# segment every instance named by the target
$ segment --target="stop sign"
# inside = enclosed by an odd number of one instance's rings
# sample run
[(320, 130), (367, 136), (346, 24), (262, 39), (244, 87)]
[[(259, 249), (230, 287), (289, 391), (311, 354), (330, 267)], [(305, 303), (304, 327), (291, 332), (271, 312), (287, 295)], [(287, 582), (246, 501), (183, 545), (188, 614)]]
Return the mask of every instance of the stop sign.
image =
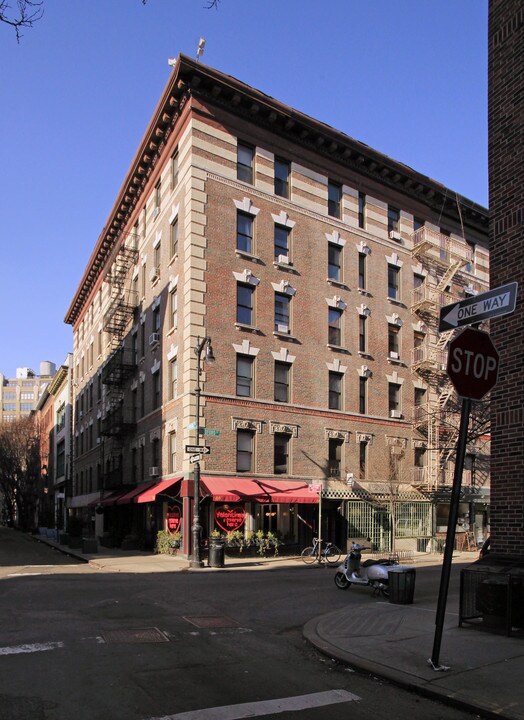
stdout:
[(447, 372), (458, 394), (463, 397), (475, 400), (479, 400), (493, 388), (497, 381), (499, 362), (499, 355), (489, 335), (483, 331), (467, 328), (450, 343), (447, 364)]

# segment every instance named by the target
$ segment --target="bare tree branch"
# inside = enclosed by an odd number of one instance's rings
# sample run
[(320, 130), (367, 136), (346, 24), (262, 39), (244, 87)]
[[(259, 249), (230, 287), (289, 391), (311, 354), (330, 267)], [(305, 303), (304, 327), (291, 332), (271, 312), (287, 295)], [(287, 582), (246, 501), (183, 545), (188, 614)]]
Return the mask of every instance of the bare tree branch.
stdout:
[(12, 6), (8, 2), (8, 0), (0, 0), (0, 21), (14, 28), (16, 35), (17, 42), (19, 42), (22, 36), (21, 29), (33, 27), (34, 23), (42, 18), (44, 11), (42, 6), (43, 0), (39, 1), (31, 0), (16, 0), (17, 10), (16, 12), (12, 10)]

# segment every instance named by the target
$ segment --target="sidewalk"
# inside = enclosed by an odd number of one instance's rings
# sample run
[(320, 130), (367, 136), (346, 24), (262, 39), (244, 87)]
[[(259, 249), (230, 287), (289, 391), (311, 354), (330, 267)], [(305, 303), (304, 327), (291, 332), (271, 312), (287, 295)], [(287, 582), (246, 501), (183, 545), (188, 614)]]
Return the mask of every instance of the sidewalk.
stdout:
[[(524, 639), (485, 632), (467, 625), (458, 628), (458, 592), (448, 598), (440, 655), (440, 666), (449, 666), (449, 670), (435, 671), (429, 663), (433, 648), (437, 599), (418, 605), (415, 586), (415, 602), (410, 605), (397, 605), (371, 598), (368, 605), (352, 605), (348, 608), (314, 618), (304, 626), (303, 633), (306, 640), (327, 656), (354, 668), (388, 680), (413, 691), (477, 713), (483, 718), (504, 718), (508, 720), (524, 720)], [(230, 572), (236, 569), (265, 570), (297, 565), (298, 558), (293, 556), (226, 558), (226, 568), (190, 569), (186, 557), (159, 555), (148, 552), (101, 548), (98, 554), (85, 555), (39, 535), (34, 539), (44, 542), (102, 571), (140, 573), (184, 571), (197, 572)], [(415, 558), (414, 565), (442, 564), (442, 555), (424, 556)], [(467, 563), (476, 560), (476, 554), (464, 552), (453, 555), (453, 563)]]

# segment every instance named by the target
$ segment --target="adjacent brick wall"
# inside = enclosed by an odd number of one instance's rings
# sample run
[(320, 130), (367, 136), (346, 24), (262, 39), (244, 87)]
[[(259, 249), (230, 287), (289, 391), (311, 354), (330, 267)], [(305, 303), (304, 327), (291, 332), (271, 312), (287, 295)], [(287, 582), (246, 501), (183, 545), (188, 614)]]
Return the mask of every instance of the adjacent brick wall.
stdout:
[(490, 248), (491, 286), (495, 287), (513, 280), (520, 284), (515, 314), (491, 322), (491, 335), (501, 355), (500, 379), (492, 396), (491, 528), (494, 550), (499, 553), (524, 555), (524, 394), (523, 363), (524, 349), (522, 292), (524, 288), (524, 129), (523, 125), (524, 59), (524, 8), (521, 0), (491, 0), (489, 7), (489, 164), (490, 190)]

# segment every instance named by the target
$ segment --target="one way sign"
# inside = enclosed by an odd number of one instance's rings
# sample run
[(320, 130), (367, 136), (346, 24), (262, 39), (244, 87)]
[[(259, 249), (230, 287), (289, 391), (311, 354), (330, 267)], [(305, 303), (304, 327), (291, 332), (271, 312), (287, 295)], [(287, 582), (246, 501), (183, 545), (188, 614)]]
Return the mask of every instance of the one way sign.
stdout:
[(477, 323), (483, 320), (512, 313), (515, 309), (518, 283), (513, 282), (473, 297), (442, 307), (440, 313), (439, 332)]

